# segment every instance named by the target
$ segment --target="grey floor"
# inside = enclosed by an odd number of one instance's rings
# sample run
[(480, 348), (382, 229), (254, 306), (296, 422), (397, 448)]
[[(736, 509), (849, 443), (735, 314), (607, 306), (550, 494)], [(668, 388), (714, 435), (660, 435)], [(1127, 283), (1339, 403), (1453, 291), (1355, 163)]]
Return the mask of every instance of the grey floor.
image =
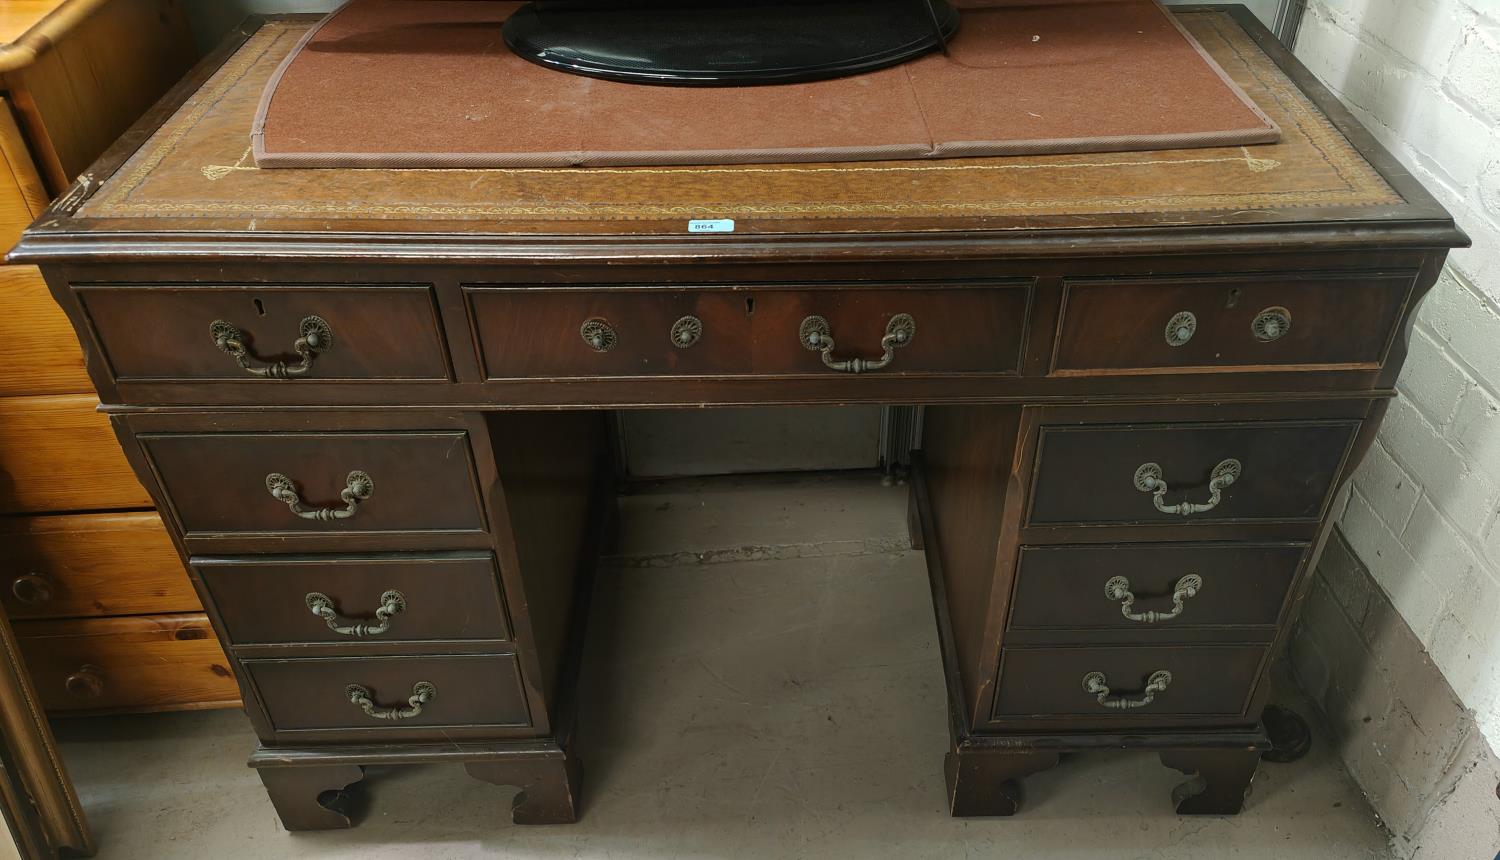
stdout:
[(944, 812), (942, 761), (946, 740), (944, 693), (924, 564), (905, 544), (904, 488), (883, 488), (875, 477), (843, 476), (678, 482), (645, 488), (624, 498), (620, 555), (604, 568), (596, 594), (583, 685), (580, 743), (585, 765), (583, 819), (571, 827), (517, 828), (509, 822), (510, 791), (472, 781), (457, 766), (374, 770), (364, 783), (371, 798), (363, 822), (352, 830), (293, 835), (282, 831), (255, 775), (242, 765), (253, 738), (242, 714), (219, 712), (61, 721), (56, 731), (106, 858), (469, 858), (951, 858), (1381, 858), (1389, 856), (1386, 835), (1323, 741), (1295, 765), (1263, 765), (1243, 815), (1232, 818), (1179, 818), (1171, 812), (1170, 789), (1183, 778), (1144, 753), (1078, 755), (1027, 782), (1027, 806), (1014, 819), (954, 820)]

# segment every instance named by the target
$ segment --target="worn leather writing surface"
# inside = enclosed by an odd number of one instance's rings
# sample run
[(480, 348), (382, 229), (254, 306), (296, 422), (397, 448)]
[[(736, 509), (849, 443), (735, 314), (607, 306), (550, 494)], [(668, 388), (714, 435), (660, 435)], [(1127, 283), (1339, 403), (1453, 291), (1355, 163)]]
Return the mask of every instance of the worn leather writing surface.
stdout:
[(304, 21), (267, 21), (77, 213), (86, 218), (152, 218), (153, 226), (194, 229), (339, 231), (399, 221), (402, 231), (660, 233), (664, 223), (693, 218), (734, 218), (739, 232), (773, 232), (816, 221), (834, 229), (876, 231), (940, 227), (983, 219), (1023, 226), (1026, 218), (1085, 215), (1091, 227), (1133, 223), (1132, 213), (1156, 213), (1177, 223), (1209, 223), (1213, 214), (1232, 210), (1378, 206), (1403, 202), (1227, 12), (1192, 12), (1180, 19), (1226, 72), (1282, 129), (1282, 142), (1273, 145), (1169, 151), (869, 163), (637, 168), (430, 170), (256, 170), (250, 155), (250, 129), (258, 100), (268, 78), (311, 25)]

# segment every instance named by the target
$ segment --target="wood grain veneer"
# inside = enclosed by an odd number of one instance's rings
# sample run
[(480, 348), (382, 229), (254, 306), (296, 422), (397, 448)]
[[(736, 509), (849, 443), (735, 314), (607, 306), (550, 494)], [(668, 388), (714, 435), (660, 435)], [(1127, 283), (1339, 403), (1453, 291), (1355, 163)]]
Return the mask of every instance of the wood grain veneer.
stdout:
[(194, 612), (203, 609), (160, 517), (153, 511), (8, 518), (0, 522), (0, 602), (12, 619), (54, 618)]
[(43, 705), (52, 712), (95, 713), (202, 709), (234, 706), (240, 699), (230, 665), (203, 613), (17, 622), (16, 634)]

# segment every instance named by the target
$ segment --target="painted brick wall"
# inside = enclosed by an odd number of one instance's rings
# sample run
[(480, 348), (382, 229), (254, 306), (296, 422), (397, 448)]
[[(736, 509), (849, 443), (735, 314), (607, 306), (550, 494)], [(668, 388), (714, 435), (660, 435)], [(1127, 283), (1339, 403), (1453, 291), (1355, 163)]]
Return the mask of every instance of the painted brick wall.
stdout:
[(1475, 241), (1475, 248), (1453, 253), (1448, 269), (1420, 311), (1399, 393), (1373, 451), (1355, 478), (1339, 523), (1345, 537), (1467, 707), (1472, 710), (1491, 747), (1500, 747), (1500, 491), (1500, 0), (1310, 0), (1295, 52), (1449, 209)]

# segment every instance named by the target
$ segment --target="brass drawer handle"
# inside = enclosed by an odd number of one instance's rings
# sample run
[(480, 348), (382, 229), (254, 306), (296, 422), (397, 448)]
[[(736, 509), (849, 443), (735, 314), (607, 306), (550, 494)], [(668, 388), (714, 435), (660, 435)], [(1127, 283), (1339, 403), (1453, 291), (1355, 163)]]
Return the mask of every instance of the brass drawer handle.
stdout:
[(349, 473), (346, 480), (346, 487), (340, 494), (345, 508), (322, 508), (312, 509), (305, 507), (293, 481), (282, 473), (269, 473), (266, 478), (267, 489), (274, 498), (286, 504), (291, 511), (301, 518), (314, 520), (327, 521), (350, 518), (357, 512), (360, 503), (370, 498), (373, 493), (373, 480), (366, 472), (356, 470)]
[(1193, 503), (1185, 501), (1175, 505), (1166, 505), (1163, 499), (1169, 488), (1164, 480), (1161, 466), (1153, 462), (1142, 464), (1135, 472), (1134, 485), (1140, 491), (1152, 494), (1154, 507), (1161, 512), (1186, 516), (1210, 511), (1217, 507), (1222, 500), (1223, 490), (1234, 483), (1242, 473), (1242, 464), (1237, 459), (1227, 458), (1218, 463), (1212, 471), (1209, 485), (1210, 497), (1206, 503)]
[(436, 692), (435, 686), (429, 682), (419, 681), (414, 685), (406, 707), (397, 707), (381, 708), (375, 705), (367, 688), (357, 684), (347, 686), (345, 692), (353, 704), (358, 705), (367, 716), (377, 719), (397, 721), (413, 718), (421, 714), (425, 706), (435, 698)]
[(51, 601), (55, 595), (52, 578), (45, 574), (34, 572), (27, 572), (16, 577), (11, 584), (11, 590), (16, 599), (22, 603), (31, 606), (38, 606), (43, 605)]
[(1171, 672), (1164, 670), (1160, 670), (1151, 674), (1140, 698), (1127, 698), (1123, 696), (1114, 696), (1107, 682), (1106, 676), (1100, 672), (1090, 672), (1083, 677), (1083, 689), (1088, 693), (1096, 696), (1098, 704), (1106, 708), (1116, 710), (1127, 710), (1144, 707), (1153, 703), (1157, 695), (1166, 691), (1172, 680)]
[(289, 365), (283, 361), (273, 361), (262, 367), (254, 367), (242, 332), (235, 325), (223, 320), (215, 320), (210, 327), (210, 333), (216, 347), (233, 357), (238, 365), (254, 376), (275, 379), (287, 379), (305, 375), (311, 370), (318, 355), (332, 348), (333, 340), (330, 327), (326, 321), (317, 316), (307, 316), (301, 322), (299, 327), (300, 337), (293, 343), (293, 349), (300, 357), (300, 363)]
[(1290, 311), (1283, 307), (1273, 306), (1263, 310), (1252, 320), (1252, 333), (1257, 340), (1263, 342), (1272, 342), (1286, 335), (1290, 330), (1292, 323)]
[(891, 364), (896, 350), (906, 346), (914, 340), (916, 326), (913, 316), (902, 313), (892, 317), (886, 326), (886, 332), (881, 341), (883, 353), (880, 359), (851, 358), (847, 359), (834, 359), (832, 355), (835, 344), (828, 321), (824, 317), (815, 315), (806, 317), (799, 328), (799, 340), (805, 348), (820, 353), (823, 363), (829, 368), (840, 372), (859, 373), (883, 369)]
[(342, 624), (332, 599), (320, 592), (310, 592), (305, 597), (306, 605), (314, 615), (323, 619), (331, 630), (341, 635), (354, 637), (377, 636), (390, 631), (392, 616), (406, 610), (406, 602), (404, 596), (397, 590), (387, 590), (380, 595), (380, 605), (375, 612), (375, 624), (357, 623)]
[(1132, 612), (1136, 596), (1131, 592), (1128, 578), (1121, 576), (1112, 577), (1105, 583), (1105, 594), (1111, 601), (1120, 601), (1122, 616), (1133, 622), (1151, 624), (1175, 619), (1183, 613), (1186, 601), (1197, 595), (1204, 583), (1200, 575), (1189, 574), (1180, 578), (1175, 585), (1172, 596), (1173, 608), (1170, 612), (1147, 611), (1143, 613)]

